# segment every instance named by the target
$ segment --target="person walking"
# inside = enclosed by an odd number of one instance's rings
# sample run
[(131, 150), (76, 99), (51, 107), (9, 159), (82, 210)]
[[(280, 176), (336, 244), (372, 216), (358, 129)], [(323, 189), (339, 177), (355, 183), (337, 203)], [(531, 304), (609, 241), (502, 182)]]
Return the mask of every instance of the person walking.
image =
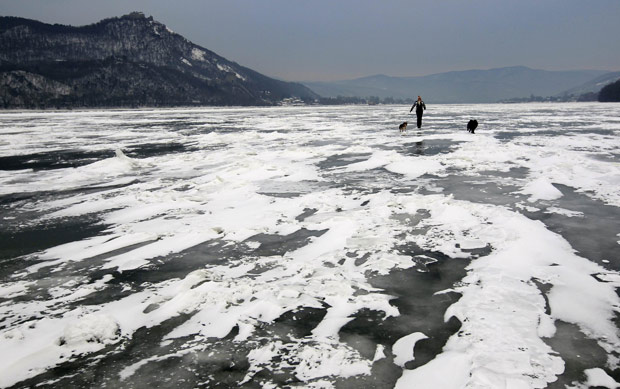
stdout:
[(423, 112), (426, 108), (425, 104), (422, 100), (420, 96), (418, 96), (417, 100), (413, 105), (410, 110), (410, 114), (412, 112), (414, 108), (416, 109), (417, 123), (417, 129), (421, 128)]

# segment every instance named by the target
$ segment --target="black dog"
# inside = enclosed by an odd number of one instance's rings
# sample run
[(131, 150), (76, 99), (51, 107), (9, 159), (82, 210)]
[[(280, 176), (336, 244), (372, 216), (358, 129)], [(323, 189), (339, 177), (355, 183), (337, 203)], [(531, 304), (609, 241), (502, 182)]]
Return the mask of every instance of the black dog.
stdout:
[(399, 125), (399, 129), (401, 133), (402, 132), (406, 131), (407, 125), (408, 123), (407, 122), (403, 122), (403, 123)]
[(467, 125), (467, 130), (471, 133), (475, 133), (475, 129), (477, 128), (478, 124), (477, 120), (473, 119), (469, 121)]

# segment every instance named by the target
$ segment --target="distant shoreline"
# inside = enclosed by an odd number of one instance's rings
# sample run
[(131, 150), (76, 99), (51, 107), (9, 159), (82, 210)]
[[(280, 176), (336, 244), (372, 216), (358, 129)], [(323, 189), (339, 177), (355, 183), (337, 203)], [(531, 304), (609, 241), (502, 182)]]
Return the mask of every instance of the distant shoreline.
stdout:
[[(264, 109), (279, 108), (298, 108), (321, 107), (364, 106), (368, 107), (377, 106), (407, 106), (411, 103), (404, 103), (384, 104), (314, 104), (292, 105), (274, 105), (270, 106), (258, 105), (229, 105), (231, 106), (215, 105), (187, 106), (150, 106), (128, 107), (86, 107), (64, 108), (0, 108), (0, 112), (5, 113), (34, 112), (64, 112), (109, 111), (117, 111), (121, 112), (126, 111), (155, 110), (184, 110), (215, 109), (255, 109), (260, 108)], [(518, 105), (541, 104), (548, 104), (552, 105), (561, 104), (614, 104), (614, 102), (609, 102), (589, 101), (585, 102), (571, 101), (528, 101), (526, 102), (505, 102), (483, 103), (435, 103), (431, 102), (428, 104), (449, 106), (462, 105), (474, 106), (491, 105)]]

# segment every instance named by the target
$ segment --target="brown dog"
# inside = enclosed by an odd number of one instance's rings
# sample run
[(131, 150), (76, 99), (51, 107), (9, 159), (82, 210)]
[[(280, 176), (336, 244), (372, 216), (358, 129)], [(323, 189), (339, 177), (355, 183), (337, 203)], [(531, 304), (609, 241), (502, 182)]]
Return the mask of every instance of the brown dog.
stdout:
[(405, 132), (407, 127), (407, 122), (403, 122), (403, 123), (399, 125), (399, 128), (400, 132)]

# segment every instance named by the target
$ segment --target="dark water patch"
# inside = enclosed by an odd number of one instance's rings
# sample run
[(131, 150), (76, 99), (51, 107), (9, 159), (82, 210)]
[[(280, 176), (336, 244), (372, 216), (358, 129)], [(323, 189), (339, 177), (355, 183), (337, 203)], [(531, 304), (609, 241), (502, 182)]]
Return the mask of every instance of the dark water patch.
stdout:
[(462, 252), (470, 254), (470, 258), (474, 259), (491, 254), (492, 250), (492, 246), (489, 244), (483, 247), (468, 249), (464, 248), (460, 248), (460, 244), (456, 244), (457, 249), (459, 247)]
[[(435, 178), (432, 182), (437, 186), (443, 188), (443, 193), (452, 194), (455, 199), (484, 204), (489, 204), (510, 207), (513, 211), (518, 212), (533, 220), (540, 220), (552, 231), (561, 235), (581, 255), (609, 269), (616, 271), (620, 270), (620, 258), (617, 254), (618, 244), (618, 239), (617, 235), (620, 230), (620, 208), (606, 204), (583, 193), (576, 192), (574, 188), (559, 184), (553, 185), (562, 192), (563, 196), (552, 201), (542, 201), (531, 203), (532, 206), (542, 210), (533, 212), (516, 205), (526, 200), (527, 196), (516, 192), (522, 188), (506, 183), (499, 182), (488, 176), (492, 174), (504, 180), (511, 178), (520, 179), (526, 175), (527, 170), (520, 168), (514, 168), (507, 172), (489, 172), (482, 177), (453, 175)], [(569, 216), (545, 210), (552, 206), (562, 209), (583, 214), (583, 216)], [(433, 194), (422, 187), (420, 193), (425, 194)]]
[(112, 276), (111, 280), (106, 283), (106, 288), (102, 290), (94, 292), (84, 298), (71, 303), (72, 307), (78, 307), (82, 305), (98, 305), (110, 302), (131, 295), (135, 290), (135, 286), (130, 284), (123, 274), (115, 269), (102, 269), (106, 259), (129, 252), (152, 243), (153, 241), (145, 242), (131, 245), (80, 261), (66, 263), (62, 270), (52, 269), (41, 269), (36, 275), (41, 278), (78, 275), (83, 274), (87, 276), (87, 284), (91, 284), (101, 280), (108, 275)]
[[(569, 387), (578, 382), (586, 382), (585, 370), (593, 368), (600, 368), (617, 381), (620, 381), (620, 369), (612, 370), (607, 366), (608, 354), (595, 340), (590, 338), (583, 334), (577, 325), (565, 322), (557, 319), (554, 323), (556, 331), (553, 337), (549, 338), (542, 338), (562, 359), (565, 363), (565, 369), (555, 382), (549, 384), (547, 388), (557, 389)], [(544, 283), (538, 280), (533, 280), (543, 296), (545, 300), (545, 313), (549, 315), (552, 313), (547, 295), (552, 288), (551, 284)], [(615, 323), (617, 327), (620, 314), (616, 313)], [(620, 357), (620, 352), (611, 353), (616, 357)]]
[(296, 192), (292, 191), (280, 192), (273, 192), (266, 191), (262, 192), (257, 192), (257, 195), (258, 194), (271, 197), (282, 198), (292, 198), (299, 197), (306, 193), (302, 192)]
[[(270, 323), (261, 323), (256, 327), (252, 337), (246, 345), (248, 351), (257, 347), (281, 342), (282, 346), (279, 350), (279, 355), (273, 358), (263, 366), (263, 369), (257, 372), (248, 383), (240, 386), (244, 388), (254, 387), (249, 385), (261, 384), (260, 388), (267, 384), (274, 384), (278, 387), (294, 387), (302, 382), (296, 377), (294, 369), (299, 363), (296, 351), (300, 345), (299, 340), (311, 336), (312, 330), (316, 328), (326, 315), (328, 306), (324, 303), (322, 308), (300, 307), (294, 310), (286, 312), (277, 319)], [(312, 343), (304, 343), (311, 346)]]
[(606, 162), (618, 163), (620, 160), (620, 154), (616, 153), (608, 153), (604, 154), (590, 154), (590, 158), (601, 161)]
[(390, 193), (397, 194), (419, 193), (426, 190), (426, 188), (431, 182), (425, 174), (424, 176), (418, 177), (415, 184), (407, 185), (396, 185), (390, 188)]
[[(172, 279), (183, 279), (191, 272), (217, 265), (230, 265), (236, 262), (252, 260), (262, 255), (283, 255), (286, 251), (296, 249), (305, 245), (312, 236), (320, 236), (326, 231), (317, 231), (302, 229), (294, 233), (283, 236), (277, 235), (259, 234), (243, 242), (233, 244), (229, 241), (215, 239), (196, 245), (181, 252), (150, 259), (149, 265), (140, 268), (128, 270), (115, 274), (114, 280), (107, 284), (116, 283), (131, 285), (141, 291), (142, 285), (162, 282)], [(247, 244), (252, 241), (256, 241), (262, 244), (257, 249)]]
[[(74, 370), (80, 376), (84, 374), (89, 375), (89, 369), (97, 368), (101, 377), (98, 381), (104, 383), (106, 387), (151, 387), (260, 388), (269, 383), (274, 384), (278, 387), (294, 387), (301, 383), (295, 376), (294, 370), (297, 363), (294, 356), (297, 343), (291, 342), (282, 349), (283, 354), (275, 358), (262, 369), (254, 374), (251, 380), (242, 384), (250, 367), (248, 353), (252, 350), (278, 340), (288, 343), (290, 339), (307, 332), (321, 321), (325, 314), (325, 309), (302, 309), (286, 314), (274, 322), (259, 324), (250, 340), (243, 342), (234, 341), (234, 337), (238, 334), (237, 326), (224, 338), (191, 339), (192, 336), (173, 340), (164, 346), (160, 346), (164, 336), (192, 315), (184, 315), (171, 319), (151, 329), (142, 328), (136, 332), (123, 348), (114, 353), (110, 353), (102, 360), (105, 367), (90, 366)], [(117, 373), (123, 368), (147, 359), (151, 360), (137, 368), (134, 374), (121, 381)], [(186, 348), (192, 344), (197, 348), (188, 353), (172, 355), (177, 351)]]
[[(540, 130), (524, 130), (502, 131), (496, 133), (495, 137), (502, 141), (509, 141), (524, 137), (554, 137), (559, 135), (564, 136), (568, 136), (581, 137), (591, 135), (609, 136), (611, 137), (615, 136), (615, 130), (607, 129), (583, 128), (583, 125), (570, 128), (562, 123), (562, 127), (557, 127), (556, 129)], [(549, 127), (549, 123), (537, 123), (533, 125), (528, 124), (527, 128), (542, 128)]]
[[(402, 224), (409, 227), (416, 227), (422, 220), (432, 217), (429, 211), (425, 209), (418, 209), (415, 214), (405, 213), (396, 213), (392, 215), (392, 218), (399, 221)], [(426, 232), (420, 232), (423, 234)]]
[[(185, 371), (194, 372), (195, 376), (186, 377), (182, 383), (177, 385), (183, 387), (201, 387), (228, 388), (232, 387), (249, 388), (260, 388), (269, 383), (274, 384), (278, 387), (290, 387), (302, 383), (295, 375), (294, 369), (299, 362), (294, 354), (299, 344), (297, 340), (310, 335), (312, 330), (322, 321), (326, 313), (326, 308), (314, 308), (302, 307), (293, 311), (286, 312), (273, 322), (269, 323), (258, 323), (250, 339), (241, 343), (233, 339), (240, 332), (237, 326), (227, 336), (221, 339), (212, 338), (200, 340), (204, 348), (181, 357), (168, 359), (169, 364), (163, 368), (169, 371), (171, 376), (176, 376)], [(250, 365), (247, 356), (250, 351), (268, 344), (282, 342), (281, 354), (266, 362), (262, 369), (255, 373), (249, 382), (241, 384), (249, 370)], [(144, 365), (131, 379), (142, 381), (160, 373), (153, 370), (162, 369), (160, 361)]]
[(261, 188), (257, 192), (257, 194), (271, 197), (282, 198), (295, 198), (310, 193), (323, 190), (324, 188), (331, 187), (329, 183), (318, 181), (308, 181), (306, 180), (298, 182), (277, 182), (266, 180), (259, 184)]
[(115, 268), (104, 269), (105, 259), (128, 252), (132, 250), (153, 243), (149, 241), (130, 246), (81, 261), (67, 263), (62, 270), (46, 275), (52, 271), (48, 269), (41, 269), (36, 275), (44, 280), (46, 276), (67, 277), (83, 275), (87, 277), (87, 283), (93, 283), (108, 275), (114, 276), (105, 285), (103, 289), (92, 292), (83, 298), (69, 303), (69, 308), (76, 308), (86, 305), (102, 305), (143, 291), (151, 285), (173, 279), (183, 279), (191, 272), (205, 268), (209, 265), (222, 265), (233, 259), (238, 259), (247, 254), (250, 248), (240, 248), (240, 244), (232, 247), (218, 239), (200, 244), (179, 253), (149, 259), (149, 263), (141, 267), (120, 272)]
[(355, 387), (392, 388), (402, 373), (402, 369), (392, 363), (391, 347), (398, 339), (416, 332), (423, 332), (428, 338), (417, 342), (415, 348), (415, 360), (406, 364), (406, 369), (413, 369), (428, 363), (439, 354), (450, 336), (454, 335), (461, 328), (461, 323), (454, 317), (444, 323), (444, 314), (448, 307), (460, 299), (460, 294), (454, 292), (436, 293), (451, 288), (467, 274), (465, 268), (471, 261), (450, 258), (440, 253), (423, 250), (412, 244), (397, 249), (401, 254), (413, 257), (422, 255), (434, 259), (435, 262), (427, 264), (424, 269), (414, 268), (393, 270), (387, 275), (373, 277), (369, 280), (372, 286), (381, 289), (387, 294), (395, 297), (389, 303), (398, 308), (401, 316), (385, 318), (382, 312), (363, 310), (355, 314), (355, 318), (340, 330), (340, 339), (356, 349), (363, 355), (372, 358), (377, 345), (384, 345), (387, 358), (379, 361), (373, 365), (373, 375), (356, 377), (339, 381), (338, 387)]
[(141, 182), (138, 180), (132, 180), (132, 181), (120, 184), (95, 186), (75, 188), (55, 191), (38, 191), (13, 193), (5, 195), (0, 195), (0, 206), (12, 205), (19, 202), (26, 202), (45, 201), (49, 199), (69, 198), (84, 194), (88, 194), (128, 187)]
[(33, 253), (63, 244), (96, 236), (108, 227), (100, 222), (98, 215), (87, 217), (70, 217), (57, 219), (30, 227), (25, 227), (18, 230), (10, 230), (0, 229), (0, 240), (2, 244), (0, 248), (0, 276), (3, 277), (19, 269), (32, 265), (32, 261), (25, 261), (17, 257)]
[(190, 273), (197, 270), (205, 268), (210, 265), (222, 265), (227, 263), (232, 260), (237, 260), (248, 255), (251, 250), (242, 244), (229, 245), (228, 242), (219, 239), (215, 239), (197, 245), (178, 253), (150, 259), (150, 265), (143, 267), (124, 271), (115, 277), (115, 282), (129, 284), (141, 290), (142, 285), (147, 285), (153, 283), (158, 283), (173, 279), (183, 279)]
[(321, 308), (301, 307), (293, 311), (289, 311), (284, 313), (271, 324), (261, 330), (268, 333), (278, 334), (278, 338), (285, 339), (289, 338), (300, 339), (311, 335), (312, 331), (316, 328), (323, 319), (327, 312), (327, 308)]
[(68, 361), (32, 378), (17, 384), (11, 388), (60, 388), (131, 387), (141, 388), (146, 387), (162, 387), (164, 382), (170, 382), (183, 387), (184, 380), (177, 375), (171, 374), (170, 365), (173, 365), (176, 374), (183, 374), (183, 368), (179, 365), (183, 357), (164, 359), (167, 363), (150, 363), (137, 370), (136, 374), (130, 377), (125, 381), (121, 381), (119, 374), (124, 368), (143, 359), (160, 356), (175, 352), (178, 346), (173, 342), (167, 346), (160, 346), (164, 336), (190, 318), (191, 314), (181, 314), (150, 328), (142, 327), (135, 332), (131, 338), (109, 346), (95, 353), (84, 355), (72, 355)]
[(201, 120), (188, 120), (186, 116), (179, 116), (177, 117), (169, 117), (169, 120), (151, 120), (151, 119), (137, 123), (131, 121), (124, 123), (115, 124), (118, 128), (132, 130), (138, 127), (141, 129), (158, 130), (162, 129), (167, 131), (178, 132), (203, 130), (206, 127), (220, 124), (220, 121), (212, 122)]
[[(112, 279), (106, 283), (105, 289), (94, 292), (80, 299), (68, 303), (69, 308), (75, 308), (85, 305), (97, 305), (107, 303), (128, 296), (134, 292), (135, 288), (123, 280), (122, 274), (115, 269), (102, 269), (105, 259), (126, 253), (153, 242), (149, 241), (132, 245), (78, 261), (66, 261), (59, 265), (42, 267), (37, 271), (24, 277), (23, 279), (35, 281), (34, 284), (29, 285), (27, 294), (16, 296), (11, 299), (12, 303), (25, 302), (33, 300), (47, 300), (52, 298), (48, 290), (55, 288), (63, 288), (70, 283), (72, 289), (76, 289), (85, 284), (92, 284), (102, 279), (107, 275), (113, 275)], [(25, 261), (29, 266), (42, 262), (37, 260)]]
[(103, 159), (114, 157), (115, 154), (113, 150), (87, 151), (81, 150), (57, 150), (48, 152), (23, 155), (0, 157), (0, 170), (22, 170), (26, 169), (41, 170), (48, 170), (68, 168), (74, 168), (90, 164)]
[(374, 363), (371, 368), (371, 372), (369, 376), (355, 376), (348, 378), (340, 378), (335, 381), (335, 387), (339, 389), (391, 389), (395, 387), (396, 382), (403, 372), (402, 368), (392, 363), (391, 359), (383, 358)]
[(551, 309), (549, 304), (548, 295), (548, 294), (551, 289), (553, 285), (542, 281), (537, 279), (532, 279), (532, 281), (536, 286), (539, 290), (545, 301), (545, 314), (550, 315), (551, 313)]
[(308, 244), (311, 237), (320, 237), (328, 230), (309, 230), (305, 228), (302, 228), (288, 235), (264, 234), (258, 234), (251, 237), (244, 241), (245, 243), (254, 241), (260, 243), (260, 245), (257, 249), (253, 250), (253, 255), (269, 257), (270, 256), (282, 256), (287, 252), (296, 250)]
[[(288, 251), (295, 250), (306, 245), (311, 237), (321, 236), (327, 230), (319, 231), (301, 229), (291, 234), (283, 236), (279, 235), (259, 234), (252, 237), (243, 242), (232, 245), (228, 242), (218, 239), (205, 242), (178, 253), (150, 259), (149, 264), (136, 269), (127, 270), (120, 272), (115, 269), (102, 269), (106, 259), (129, 252), (140, 247), (153, 243), (152, 241), (144, 242), (113, 251), (80, 261), (67, 263), (61, 271), (56, 270), (51, 274), (52, 269), (41, 269), (36, 276), (43, 279), (53, 277), (62, 283), (62, 277), (69, 277), (82, 274), (88, 275), (88, 283), (93, 283), (107, 275), (113, 275), (112, 279), (107, 282), (105, 288), (92, 293), (82, 299), (70, 303), (71, 308), (86, 305), (100, 305), (142, 291), (150, 285), (173, 279), (183, 279), (190, 273), (197, 270), (204, 269), (211, 265), (222, 265), (243, 259), (247, 261), (262, 256), (282, 256)], [(251, 242), (259, 242), (260, 246), (256, 249), (247, 244)], [(34, 290), (28, 298), (34, 298)]]
[(411, 156), (418, 156), (422, 155), (427, 156), (431, 156), (441, 154), (445, 154), (453, 152), (458, 146), (460, 144), (465, 142), (443, 139), (430, 139), (421, 141), (406, 143), (398, 150), (400, 154)]
[(329, 180), (329, 187), (342, 190), (345, 195), (373, 195), (382, 192), (387, 188), (393, 193), (410, 193), (414, 191), (425, 184), (424, 178), (418, 178), (413, 182), (408, 182), (404, 180), (402, 175), (397, 173), (391, 172), (383, 168), (379, 168), (370, 170), (351, 172), (334, 172), (322, 175)]
[[(522, 137), (532, 137), (530, 136), (539, 137), (551, 137), (559, 135), (566, 135), (570, 132), (558, 129), (554, 130), (537, 130), (533, 131), (531, 130), (509, 131), (501, 131), (496, 133), (495, 136), (498, 139), (502, 141), (511, 141), (517, 138)], [(541, 123), (537, 125), (535, 123), (534, 125), (528, 124), (527, 127), (531, 127), (540, 128), (548, 127), (548, 123)]]
[[(67, 150), (56, 150), (48, 152), (36, 153), (23, 155), (7, 156), (0, 157), (0, 170), (6, 171), (32, 169), (36, 171), (43, 170), (49, 170), (81, 167), (102, 160), (115, 157), (116, 155), (114, 150), (83, 150), (69, 149)], [(147, 143), (123, 147), (123, 151), (128, 157), (135, 158), (145, 158), (170, 154), (192, 151), (193, 149), (183, 144), (177, 143)]]
[(311, 216), (315, 214), (318, 210), (316, 209), (305, 208), (303, 212), (295, 218), (296, 221), (303, 222), (306, 218)]
[(205, 145), (201, 146), (200, 150), (207, 151), (217, 151), (231, 147), (230, 146), (230, 144), (224, 143), (219, 143), (215, 144)]
[[(108, 386), (112, 387), (138, 387), (142, 388), (151, 387), (208, 388), (231, 388), (235, 387), (252, 388), (260, 388), (260, 386), (251, 383), (241, 386), (239, 384), (247, 373), (250, 366), (247, 356), (250, 350), (246, 342), (235, 342), (231, 340), (234, 333), (222, 339), (204, 339), (199, 349), (186, 354), (176, 355), (169, 355), (158, 360), (152, 360), (140, 367), (134, 374), (123, 381), (116, 380), (118, 386)], [(142, 360), (151, 355), (155, 357), (164, 354), (155, 347), (144, 347), (136, 342), (136, 346), (144, 349)], [(167, 333), (157, 328), (155, 339), (147, 344), (156, 346)], [(135, 350), (127, 350), (132, 359), (132, 364), (141, 359), (133, 357), (141, 354)], [(135, 334), (134, 339), (139, 338), (139, 334)], [(123, 365), (122, 361), (118, 365)]]
[[(325, 316), (326, 309), (304, 307), (284, 314), (272, 323), (260, 324), (249, 342), (234, 342), (232, 338), (204, 340), (205, 350), (150, 362), (139, 368), (134, 375), (121, 382), (111, 372), (151, 356), (163, 355), (169, 346), (158, 348), (162, 336), (172, 329), (164, 331), (156, 327), (143, 334), (144, 329), (137, 332), (132, 339), (141, 339), (139, 345), (132, 340), (133, 345), (104, 357), (106, 368), (91, 366), (74, 367), (74, 372), (80, 372), (76, 377), (66, 377), (64, 382), (88, 382), (90, 371), (96, 370), (99, 375), (98, 381), (130, 387), (134, 385), (153, 384), (153, 377), (172, 386), (200, 387), (200, 382), (209, 387), (225, 387), (238, 386), (246, 388), (256, 387), (257, 383), (271, 382), (281, 386), (294, 386), (299, 383), (294, 374), (294, 366), (276, 370), (268, 368), (259, 371), (249, 383), (237, 385), (244, 378), (248, 368), (247, 354), (261, 339), (280, 340), (286, 343), (309, 335)], [(384, 288), (387, 293), (396, 297), (393, 303), (398, 306), (402, 316), (395, 318), (386, 318), (375, 311), (363, 310), (340, 333), (341, 339), (357, 349), (364, 357), (371, 358), (377, 344), (385, 344), (388, 355), (391, 346), (398, 338), (417, 331), (422, 331), (433, 339), (425, 344), (421, 340), (416, 347), (416, 360), (425, 363), (433, 358), (449, 336), (458, 330), (460, 323), (454, 319), (443, 324), (443, 313), (447, 307), (459, 299), (459, 295), (453, 293), (433, 294), (450, 286), (463, 275), (453, 278), (450, 274), (460, 267), (463, 274), (466, 261), (450, 259), (440, 254), (421, 250), (410, 252), (416, 248), (407, 247), (401, 250), (412, 255), (424, 254), (435, 257), (438, 262), (430, 267), (429, 273), (421, 273), (413, 269), (394, 271), (389, 275), (374, 277), (373, 286)], [(347, 379), (337, 379), (337, 387), (351, 387), (355, 383), (380, 388), (391, 388), (402, 372), (401, 368), (394, 365), (389, 357), (374, 364), (372, 376)], [(139, 279), (144, 282), (153, 282), (141, 275), (124, 272), (114, 278), (127, 276), (124, 282)], [(253, 250), (247, 247), (240, 247), (235, 250), (241, 255)], [(421, 321), (437, 320), (438, 323), (421, 324)], [(433, 319), (428, 318), (429, 311), (434, 311)], [(167, 274), (162, 277), (169, 280), (173, 275)], [(271, 362), (279, 366), (280, 359)]]
[(308, 142), (301, 144), (301, 147), (310, 147), (308, 148), (314, 147), (335, 146), (339, 146), (348, 147), (352, 144), (343, 139), (331, 138), (333, 139), (326, 139), (316, 138)]
[[(256, 128), (248, 127), (240, 125), (240, 123), (236, 121), (226, 121), (225, 123), (221, 123), (217, 126), (210, 128), (201, 129), (199, 132), (201, 134), (207, 134), (213, 132), (220, 134), (245, 133), (248, 132), (252, 132), (254, 131), (259, 132)], [(270, 131), (275, 133), (275, 130)]]
[(189, 152), (198, 148), (191, 148), (186, 145), (179, 143), (146, 143), (144, 144), (132, 145), (123, 148), (123, 152), (129, 157), (134, 158), (146, 158), (171, 154)]
[(346, 166), (354, 163), (366, 161), (371, 155), (370, 153), (351, 153), (347, 154), (342, 154), (332, 155), (321, 161), (316, 164), (320, 169), (328, 169)]
[[(512, 205), (524, 197), (514, 193), (522, 188), (506, 183), (497, 182), (493, 179), (487, 179), (483, 177), (476, 176), (454, 175), (450, 175), (445, 177), (437, 177), (431, 182), (442, 189), (444, 194), (452, 194), (456, 200), (463, 200), (476, 203), (506, 206)], [(434, 194), (430, 190), (422, 189), (421, 194), (427, 195)], [(512, 173), (516, 175), (521, 174), (518, 170)]]
[(600, 368), (604, 370), (613, 378), (617, 381), (620, 379), (620, 369), (613, 371), (606, 367), (607, 357), (605, 350), (600, 347), (596, 341), (585, 336), (576, 325), (562, 321), (555, 320), (556, 333), (552, 338), (542, 338), (552, 349), (558, 353), (565, 363), (565, 372), (558, 376), (557, 381), (549, 384), (547, 388), (554, 389), (565, 388), (576, 382), (586, 382), (585, 370), (593, 368)]
[(563, 196), (553, 201), (554, 206), (574, 212), (579, 212), (584, 215), (571, 217), (556, 213), (521, 211), (529, 218), (542, 221), (548, 229), (561, 235), (577, 251), (579, 255), (597, 263), (606, 268), (616, 271), (620, 270), (620, 256), (618, 256), (618, 233), (620, 229), (620, 208), (606, 204), (601, 201), (593, 199), (585, 194), (577, 192), (573, 188), (559, 184), (553, 185), (562, 192)]
[(347, 256), (355, 258), (354, 264), (356, 265), (354, 266), (360, 266), (367, 262), (371, 255), (369, 254), (371, 253), (365, 253), (365, 254), (361, 256), (357, 256), (357, 254), (355, 253), (347, 253)]
[(183, 185), (171, 188), (172, 189), (175, 191), (180, 192), (184, 192), (189, 191), (195, 188), (193, 185), (187, 184), (185, 184)]
[(610, 129), (596, 129), (584, 128), (577, 131), (576, 130), (575, 135), (586, 135), (590, 134), (607, 136), (611, 137), (615, 137), (616, 135), (616, 131), (618, 130)]
[(480, 171), (480, 177), (495, 177), (515, 179), (525, 179), (528, 175), (530, 170), (526, 167), (510, 167), (509, 170), (505, 171), (490, 170)]

